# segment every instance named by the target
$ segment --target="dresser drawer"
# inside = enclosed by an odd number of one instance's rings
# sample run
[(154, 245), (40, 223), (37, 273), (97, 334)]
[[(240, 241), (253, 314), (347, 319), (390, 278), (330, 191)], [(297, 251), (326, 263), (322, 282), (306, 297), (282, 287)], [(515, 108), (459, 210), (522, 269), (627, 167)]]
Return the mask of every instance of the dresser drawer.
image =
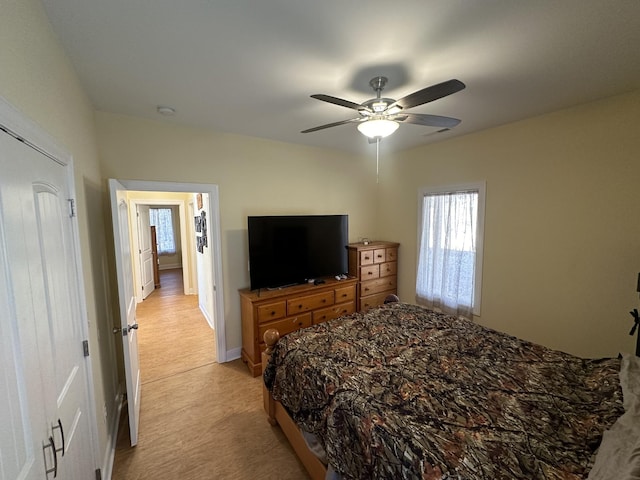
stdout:
[(380, 274), (379, 265), (369, 265), (371, 266), (361, 267), (360, 272), (360, 280), (363, 281), (379, 278)]
[(383, 249), (375, 249), (374, 252), (374, 264), (378, 264), (382, 263), (386, 261), (386, 249), (382, 248)]
[(283, 336), (299, 329), (308, 327), (312, 325), (312, 318), (311, 313), (307, 313), (300, 315), (260, 325), (258, 331), (258, 338), (259, 342), (264, 342), (264, 333), (269, 329), (273, 328), (277, 329), (281, 336)]
[(364, 266), (365, 265), (372, 265), (374, 262), (374, 252), (375, 251), (371, 250), (360, 251), (360, 265)]
[(397, 277), (393, 276), (394, 277), (383, 277), (378, 279), (365, 282), (362, 282), (361, 289), (361, 297), (371, 295), (389, 290), (396, 290), (397, 286)]
[(356, 289), (356, 285), (351, 285), (349, 286), (335, 289), (335, 303), (337, 304), (349, 301), (353, 301), (355, 299)]
[(320, 323), (325, 322), (332, 319), (355, 312), (356, 309), (354, 301), (349, 302), (318, 310), (312, 312), (313, 323), (314, 325)]
[(291, 299), (287, 301), (287, 314), (292, 315), (316, 309), (325, 306), (329, 306), (334, 304), (334, 291), (332, 290), (321, 293), (298, 298)]
[(286, 316), (286, 303), (284, 300), (278, 302), (257, 306), (257, 315), (258, 323), (261, 323), (275, 320)]
[(397, 262), (387, 262), (380, 265), (380, 277), (390, 276), (392, 275), (396, 275), (397, 271)]
[(386, 262), (397, 261), (398, 249), (396, 248), (387, 248), (385, 251), (385, 256), (386, 256), (385, 260)]

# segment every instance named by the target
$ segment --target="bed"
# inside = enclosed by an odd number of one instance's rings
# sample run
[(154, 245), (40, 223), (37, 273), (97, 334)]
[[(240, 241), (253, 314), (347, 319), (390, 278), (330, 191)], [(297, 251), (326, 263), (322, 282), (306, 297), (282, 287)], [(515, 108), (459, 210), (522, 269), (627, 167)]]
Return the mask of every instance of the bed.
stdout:
[[(346, 479), (394, 478), (449, 479), (552, 479), (621, 478), (621, 468), (630, 471), (626, 478), (640, 479), (640, 408), (637, 399), (640, 388), (631, 378), (640, 371), (636, 357), (627, 355), (616, 358), (584, 359), (527, 342), (468, 321), (405, 303), (391, 303), (365, 313), (353, 314), (289, 334), (278, 341), (276, 331), (265, 334), (268, 346), (264, 361), (265, 408), (273, 425), (278, 422), (314, 480), (333, 475)], [(596, 453), (607, 449), (606, 459)], [(604, 433), (609, 446), (601, 445)]]

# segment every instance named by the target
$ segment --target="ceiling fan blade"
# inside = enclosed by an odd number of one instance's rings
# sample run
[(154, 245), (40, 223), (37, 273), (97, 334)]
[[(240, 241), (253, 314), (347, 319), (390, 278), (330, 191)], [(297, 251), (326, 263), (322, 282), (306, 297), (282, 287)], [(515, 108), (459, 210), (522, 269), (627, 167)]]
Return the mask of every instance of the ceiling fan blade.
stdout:
[(399, 122), (416, 124), (425, 126), (438, 127), (452, 128), (461, 123), (461, 120), (455, 118), (428, 114), (406, 113), (401, 113), (401, 114), (389, 116), (389, 119)]
[(345, 107), (356, 110), (363, 108), (358, 104), (350, 101), (335, 97), (327, 95), (321, 94), (315, 94), (310, 96), (316, 99), (337, 105)]
[(452, 94), (464, 89), (467, 86), (462, 82), (456, 79), (453, 79), (442, 83), (430, 86), (406, 96), (398, 100), (389, 106), (388, 109), (398, 106), (404, 109), (410, 108), (427, 103)]
[(363, 120), (360, 118), (352, 118), (354, 119), (349, 119), (341, 121), (323, 125), (315, 127), (301, 131), (301, 133), (308, 133), (313, 132), (324, 129), (349, 123), (360, 121)]

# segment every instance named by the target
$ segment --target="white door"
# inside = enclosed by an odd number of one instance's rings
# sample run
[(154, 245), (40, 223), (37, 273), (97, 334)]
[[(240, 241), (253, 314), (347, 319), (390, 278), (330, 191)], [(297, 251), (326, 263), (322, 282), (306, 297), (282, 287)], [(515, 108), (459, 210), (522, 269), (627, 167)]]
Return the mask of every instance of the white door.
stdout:
[(116, 180), (110, 178), (109, 183), (111, 202), (115, 249), (120, 313), (127, 395), (130, 435), (132, 446), (137, 444), (140, 409), (141, 386), (138, 350), (136, 312), (136, 303), (134, 290), (131, 249), (130, 245), (128, 204), (126, 200), (126, 188)]
[[(42, 154), (5, 133), (0, 133), (0, 218), (2, 241), (2, 273), (6, 289), (0, 300), (4, 322), (2, 328), (3, 342), (9, 345), (9, 352), (3, 352), (9, 361), (3, 364), (2, 372), (10, 387), (4, 393), (16, 411), (12, 412), (9, 431), (1, 430), (2, 444), (11, 436), (18, 441), (15, 448), (2, 448), (1, 466), (4, 478), (31, 478), (32, 472), (40, 472), (39, 478), (53, 478), (85, 479), (96, 476), (92, 445), (92, 423), (89, 406), (88, 363), (83, 349), (84, 333), (79, 295), (80, 281), (76, 267), (73, 221), (71, 217), (68, 167)], [(8, 371), (7, 365), (15, 367), (13, 374)], [(54, 469), (47, 477), (43, 472)], [(7, 474), (5, 467), (7, 460), (9, 466)]]
[(144, 299), (155, 290), (153, 255), (150, 226), (149, 205), (136, 205), (138, 238), (140, 266), (142, 287), (142, 298)]

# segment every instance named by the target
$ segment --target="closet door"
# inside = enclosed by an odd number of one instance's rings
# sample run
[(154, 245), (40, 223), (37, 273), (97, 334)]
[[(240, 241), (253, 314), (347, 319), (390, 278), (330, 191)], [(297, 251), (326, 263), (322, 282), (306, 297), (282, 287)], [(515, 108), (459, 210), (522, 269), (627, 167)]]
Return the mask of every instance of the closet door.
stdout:
[(9, 268), (9, 258), (15, 264), (26, 264), (27, 249), (22, 245), (7, 241), (7, 229), (13, 226), (6, 220), (5, 207), (11, 206), (4, 183), (0, 179), (0, 264), (0, 386), (0, 447), (0, 478), (4, 480), (20, 478), (26, 480), (45, 479), (45, 467), (43, 461), (43, 442), (48, 440), (49, 432), (47, 421), (43, 408), (44, 396), (39, 370), (39, 357), (35, 325), (29, 319), (36, 318), (30, 304), (15, 296), (22, 296), (21, 291), (16, 292), (14, 286), (28, 284), (28, 271)]
[(13, 309), (9, 323), (17, 335), (13, 358), (19, 373), (22, 368), (24, 386), (28, 399), (23, 405), (34, 459), (37, 471), (57, 469), (48, 478), (83, 479), (95, 477), (89, 408), (88, 365), (83, 352), (83, 332), (78, 290), (79, 284), (75, 262), (73, 232), (66, 167), (2, 132), (0, 136), (0, 168), (3, 172), (0, 188), (1, 213), (6, 253), (5, 263), (8, 272), (9, 294), (8, 303)]

